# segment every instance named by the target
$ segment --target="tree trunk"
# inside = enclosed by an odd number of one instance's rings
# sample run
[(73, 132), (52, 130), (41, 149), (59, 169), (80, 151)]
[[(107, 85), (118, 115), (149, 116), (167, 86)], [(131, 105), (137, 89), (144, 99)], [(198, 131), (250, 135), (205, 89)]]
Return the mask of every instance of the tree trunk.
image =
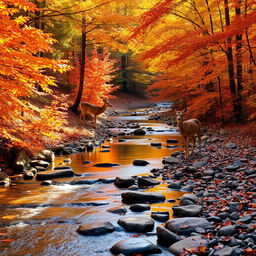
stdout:
[[(231, 43), (232, 43), (232, 39), (228, 37), (227, 42), (227, 53), (226, 53), (228, 64), (228, 72), (229, 78), (230, 92), (232, 97), (232, 101), (233, 111), (235, 114), (237, 110), (236, 103), (237, 97), (236, 99), (237, 94), (236, 87), (235, 79), (234, 64), (233, 55), (233, 51)], [(230, 26), (230, 18), (229, 5), (228, 0), (224, 0), (225, 12), (226, 27)]]
[[(242, 82), (242, 41), (242, 34), (238, 34), (240, 35), (236, 35), (236, 54), (237, 78), (237, 92), (236, 111), (236, 120), (239, 122), (241, 122), (243, 118), (242, 117), (242, 91), (243, 87)], [(241, 14), (241, 7), (240, 9), (241, 4), (241, 0), (239, 0), (236, 7), (235, 6), (236, 15), (238, 18)]]
[(122, 87), (124, 92), (127, 92), (128, 90), (128, 84), (127, 69), (127, 55), (125, 54), (124, 53), (121, 57), (121, 62), (122, 78)]
[(84, 84), (85, 63), (86, 44), (86, 20), (83, 16), (82, 21), (82, 34), (81, 45), (82, 49), (80, 63), (80, 79), (78, 93), (76, 97), (74, 105), (73, 104), (70, 108), (73, 112), (77, 113), (78, 111), (79, 104), (80, 104), (83, 92)]

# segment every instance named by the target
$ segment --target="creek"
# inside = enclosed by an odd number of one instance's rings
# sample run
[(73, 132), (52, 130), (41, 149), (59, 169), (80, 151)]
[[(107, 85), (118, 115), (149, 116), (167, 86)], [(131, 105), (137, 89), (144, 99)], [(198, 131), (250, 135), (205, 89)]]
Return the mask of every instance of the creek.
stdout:
[[(122, 216), (108, 212), (107, 209), (123, 205), (127, 210), (125, 216), (142, 215), (150, 216), (150, 211), (139, 213), (130, 212), (128, 205), (122, 203), (120, 194), (128, 189), (119, 189), (112, 183), (116, 176), (150, 175), (150, 169), (163, 167), (162, 160), (173, 152), (181, 149), (180, 136), (176, 128), (165, 124), (160, 121), (148, 120), (148, 116), (157, 111), (164, 111), (167, 104), (159, 104), (152, 108), (132, 110), (128, 115), (111, 117), (118, 120), (125, 120), (139, 125), (147, 131), (146, 135), (141, 136), (129, 134), (135, 129), (111, 129), (112, 133), (124, 132), (130, 135), (120, 136), (115, 136), (90, 152), (85, 152), (64, 156), (58, 156), (53, 166), (70, 165), (76, 174), (83, 175), (70, 178), (57, 179), (63, 183), (51, 186), (40, 186), (41, 182), (34, 179), (29, 181), (21, 179), (16, 181), (16, 185), (8, 188), (0, 188), (0, 255), (16, 256), (25, 255), (63, 255), (68, 256), (81, 255), (92, 256), (96, 255), (105, 256), (111, 255), (109, 248), (122, 239), (129, 239), (135, 234), (127, 232), (117, 224), (118, 219)], [(172, 203), (167, 202), (151, 204), (151, 211), (170, 211), (170, 218), (172, 214), (171, 206), (178, 203), (177, 199), (185, 193), (167, 189), (167, 181), (161, 181), (161, 184), (148, 189), (140, 189), (140, 191), (150, 191), (164, 193), (167, 199), (177, 200)], [(115, 232), (100, 236), (82, 236), (76, 232), (79, 224), (84, 223), (103, 222), (110, 221), (117, 228)], [(79, 185), (71, 185), (70, 182), (79, 179), (86, 179), (91, 180), (93, 184)], [(107, 162), (120, 164), (111, 168), (95, 167), (94, 164)], [(146, 166), (134, 166), (132, 161), (136, 159), (147, 160), (150, 164)], [(154, 231), (147, 234), (139, 235), (156, 243), (156, 236)], [(166, 139), (176, 139), (180, 141), (174, 145), (167, 144)], [(151, 146), (151, 142), (162, 142), (162, 147)], [(161, 247), (163, 251), (162, 255), (170, 255), (167, 249)], [(105, 149), (102, 145), (109, 146), (109, 152), (99, 152)], [(71, 158), (71, 163), (63, 163), (66, 158)], [(99, 179), (108, 179), (109, 183), (99, 181)], [(155, 220), (155, 228), (162, 223)], [(85, 165), (85, 161), (91, 162)]]

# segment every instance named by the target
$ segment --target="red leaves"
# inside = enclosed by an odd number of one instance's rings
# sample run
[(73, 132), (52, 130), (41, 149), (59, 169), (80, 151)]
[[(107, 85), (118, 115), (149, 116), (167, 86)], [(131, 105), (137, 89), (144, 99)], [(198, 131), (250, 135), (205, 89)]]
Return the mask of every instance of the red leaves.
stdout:
[(139, 234), (129, 235), (132, 237), (138, 237), (142, 235), (143, 234), (137, 233)]

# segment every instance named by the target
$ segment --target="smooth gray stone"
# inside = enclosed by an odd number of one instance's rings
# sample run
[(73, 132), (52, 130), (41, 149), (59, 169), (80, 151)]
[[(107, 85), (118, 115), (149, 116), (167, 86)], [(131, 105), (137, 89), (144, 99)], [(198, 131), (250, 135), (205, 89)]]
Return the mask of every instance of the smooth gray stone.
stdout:
[(221, 249), (215, 252), (214, 256), (233, 256), (234, 254), (234, 248), (232, 247), (226, 246)]
[(167, 138), (166, 143), (178, 143), (178, 140), (174, 139), (168, 139)]
[(118, 220), (118, 224), (123, 227), (126, 231), (133, 232), (144, 233), (152, 231), (154, 227), (154, 221), (151, 219), (147, 217), (123, 217), (125, 218), (121, 218)]
[(138, 185), (139, 187), (144, 186), (152, 186), (160, 184), (160, 182), (155, 179), (151, 178), (152, 177), (148, 177), (144, 176), (146, 177), (138, 177)]
[(75, 171), (69, 170), (60, 170), (58, 171), (50, 171), (38, 172), (36, 178), (38, 180), (47, 180), (59, 178), (69, 177), (73, 177), (75, 175), (74, 172)]
[(97, 167), (110, 167), (121, 166), (119, 164), (113, 163), (99, 163), (92, 166)]
[(148, 210), (150, 210), (150, 206), (146, 204), (134, 204), (130, 206), (130, 210), (134, 212), (142, 212)]
[(125, 203), (131, 204), (132, 203), (149, 203), (160, 202), (165, 201), (166, 197), (162, 194), (157, 192), (135, 192), (131, 191), (133, 192), (125, 192), (121, 194), (122, 200)]
[(169, 165), (176, 164), (177, 164), (181, 161), (177, 158), (173, 157), (169, 156), (171, 157), (166, 157), (163, 159), (163, 163), (166, 164), (171, 164)]
[(57, 166), (59, 167), (55, 167), (54, 170), (71, 170), (73, 169), (69, 166)]
[(127, 212), (126, 208), (121, 206), (116, 206), (118, 207), (113, 207), (107, 210), (109, 212), (119, 214), (125, 214)]
[(189, 205), (185, 206), (173, 206), (172, 208), (174, 216), (179, 217), (197, 217), (201, 216), (202, 212), (202, 206), (196, 205)]
[(135, 184), (135, 178), (131, 177), (116, 177), (115, 181), (114, 183), (116, 187), (123, 188), (127, 188)]
[(145, 166), (149, 164), (150, 164), (150, 163), (144, 160), (138, 159), (137, 159), (133, 161), (133, 165), (138, 166)]
[(146, 133), (146, 131), (142, 129), (138, 129), (134, 130), (133, 134), (136, 135), (145, 135)]
[(138, 254), (145, 255), (159, 254), (162, 252), (160, 248), (154, 244), (149, 241), (145, 239), (139, 238), (135, 238), (137, 239), (129, 239), (120, 241), (110, 248), (110, 252), (115, 255), (121, 254), (126, 255), (134, 255)]
[(184, 249), (196, 248), (197, 249), (201, 246), (208, 247), (208, 242), (200, 237), (201, 236), (192, 236), (179, 241), (175, 243), (169, 247), (169, 251), (175, 255), (179, 256), (180, 255), (184, 252)]
[(157, 240), (159, 244), (163, 245), (168, 247), (169, 246), (179, 241), (181, 239), (176, 234), (169, 230), (161, 226), (158, 226), (157, 229), (157, 236), (158, 240)]
[(77, 230), (77, 232), (83, 235), (94, 236), (102, 235), (108, 233), (114, 232), (115, 230), (114, 226), (109, 222), (102, 222), (98, 223), (93, 223), (85, 224), (81, 224)]
[(224, 226), (219, 229), (217, 233), (218, 236), (231, 236), (235, 234), (236, 233), (236, 229), (234, 225), (229, 225), (231, 226)]
[(186, 217), (182, 218), (178, 218), (172, 219), (168, 221), (165, 223), (165, 227), (169, 230), (179, 235), (188, 235), (197, 230), (194, 230), (198, 227), (204, 228), (204, 229), (209, 226), (210, 226), (210, 222), (205, 219), (206, 218), (194, 217)]
[(30, 166), (33, 167), (37, 166), (41, 166), (45, 168), (48, 168), (49, 164), (50, 163), (42, 160), (33, 160), (31, 161), (30, 162)]
[(181, 204), (183, 200), (187, 199), (195, 203), (195, 204), (199, 202), (199, 199), (196, 195), (192, 194), (185, 194), (180, 198), (180, 202)]

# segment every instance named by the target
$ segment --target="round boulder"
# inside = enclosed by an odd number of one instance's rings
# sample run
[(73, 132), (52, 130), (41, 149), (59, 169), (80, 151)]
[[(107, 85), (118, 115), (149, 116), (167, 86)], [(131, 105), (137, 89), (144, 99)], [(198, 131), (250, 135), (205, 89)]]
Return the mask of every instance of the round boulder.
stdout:
[(115, 230), (114, 226), (109, 222), (102, 222), (98, 223), (93, 223), (85, 224), (81, 224), (77, 230), (77, 232), (83, 235), (94, 236), (102, 235), (108, 233), (114, 232)]
[(152, 231), (154, 227), (154, 222), (152, 219), (145, 217), (123, 217), (125, 218), (121, 218), (118, 220), (118, 224), (123, 227), (126, 231), (133, 232), (144, 233)]

